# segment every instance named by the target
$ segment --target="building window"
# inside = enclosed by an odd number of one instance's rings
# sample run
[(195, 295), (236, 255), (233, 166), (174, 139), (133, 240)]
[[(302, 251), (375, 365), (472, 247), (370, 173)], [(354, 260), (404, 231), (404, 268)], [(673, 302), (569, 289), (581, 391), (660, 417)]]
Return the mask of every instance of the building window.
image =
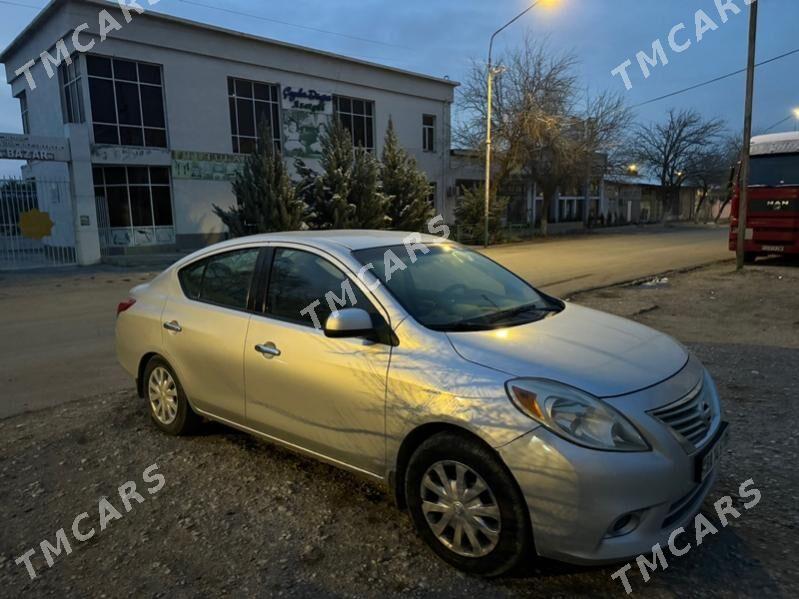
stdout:
[(276, 150), (280, 153), (281, 141), (279, 90), (277, 85), (232, 78), (228, 78), (228, 87), (230, 114), (233, 148), (234, 153), (248, 154), (255, 151), (259, 136), (259, 131), (262, 126), (266, 126), (271, 130), (271, 134)]
[(161, 71), (161, 66), (119, 59), (88, 55), (86, 56), (95, 143), (102, 144), (154, 147), (167, 147), (167, 139)]
[(80, 63), (77, 56), (72, 59), (71, 65), (63, 61), (59, 68), (59, 76), (62, 87), (62, 110), (65, 123), (82, 123), (85, 121), (81, 80)]
[(431, 207), (436, 207), (437, 192), (438, 188), (437, 186), (437, 182), (429, 182), (429, 188), (428, 201)]
[(374, 143), (374, 101), (338, 96), (334, 96), (333, 101), (335, 114), (341, 124), (351, 133), (353, 144), (356, 148), (360, 147), (368, 151), (373, 152), (375, 148)]
[(23, 129), (24, 134), (30, 134), (29, 119), (29, 115), (27, 99), (26, 93), (23, 91), (17, 96), (16, 96), (19, 101), (20, 105), (21, 117)]
[(433, 115), (423, 115), (423, 150), (426, 152), (435, 152), (435, 133), (436, 117)]
[(96, 197), (105, 200), (107, 211), (107, 226), (112, 229), (129, 228), (132, 234), (125, 245), (156, 243), (161, 239), (156, 228), (173, 226), (169, 168), (165, 167), (94, 167), (93, 174)]

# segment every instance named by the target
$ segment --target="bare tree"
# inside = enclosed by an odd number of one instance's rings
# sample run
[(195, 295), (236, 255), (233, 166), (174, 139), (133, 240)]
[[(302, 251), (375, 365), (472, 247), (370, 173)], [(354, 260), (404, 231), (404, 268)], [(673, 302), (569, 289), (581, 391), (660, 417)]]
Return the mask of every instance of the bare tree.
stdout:
[[(739, 160), (740, 148), (736, 138), (727, 137), (697, 152), (690, 160), (687, 166), (685, 177), (687, 181), (694, 183), (699, 189), (699, 196), (694, 209), (694, 219), (697, 223), (700, 218), (702, 209), (705, 205), (712, 189), (724, 189), (724, 198), (728, 195), (725, 188), (730, 176), (731, 170)], [(722, 210), (727, 204), (722, 205)]]
[(724, 122), (718, 119), (705, 119), (695, 111), (670, 109), (665, 122), (638, 126), (631, 141), (634, 158), (657, 177), (661, 185), (664, 215), (672, 213), (679, 196), (679, 190), (687, 178), (692, 166), (700, 163), (707, 147), (718, 143), (724, 128)]
[[(546, 235), (550, 206), (559, 188), (584, 181), (597, 165), (597, 152), (618, 144), (622, 133), (631, 116), (620, 96), (605, 93), (591, 98), (580, 90), (576, 73), (577, 61), (573, 55), (550, 53), (546, 42), (536, 42), (527, 36), (522, 46), (512, 50), (498, 61), (502, 73), (495, 79), (493, 120), (494, 142), (494, 171), (490, 193), (492, 198), (512, 174), (524, 174), (534, 179), (542, 190), (541, 233)], [(486, 119), (486, 66), (475, 63), (460, 92), (459, 103), (461, 120), (456, 130), (456, 140), (467, 147), (485, 149), (483, 145)]]
[(729, 165), (726, 179), (725, 177), (726, 186), (722, 201), (715, 218), (715, 222), (718, 222), (726, 207), (732, 200), (735, 191), (736, 177), (737, 177), (743, 149), (742, 137), (731, 135), (726, 138), (724, 145), (725, 151)]

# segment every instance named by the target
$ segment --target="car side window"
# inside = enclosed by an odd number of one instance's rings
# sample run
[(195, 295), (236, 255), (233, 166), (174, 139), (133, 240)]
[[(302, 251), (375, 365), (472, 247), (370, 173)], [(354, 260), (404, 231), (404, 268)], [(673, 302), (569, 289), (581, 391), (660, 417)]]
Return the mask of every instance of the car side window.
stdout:
[(302, 313), (307, 307), (316, 301), (320, 302), (314, 309), (319, 321), (323, 326), (331, 312), (327, 297), (331, 297), (335, 308), (354, 307), (362, 308), (371, 314), (378, 314), (373, 305), (353, 282), (339, 269), (327, 260), (310, 252), (283, 248), (276, 251), (272, 266), (267, 298), (267, 313), (278, 318), (310, 326), (315, 326), (309, 312)]
[(255, 271), (260, 248), (231, 251), (216, 255), (182, 269), (178, 275), (183, 290), (188, 298), (236, 309), (246, 310), (251, 284)]
[(207, 261), (208, 260), (202, 260), (184, 268), (179, 271), (179, 280), (184, 293), (188, 298), (196, 300), (199, 299), (202, 285), (202, 281)]

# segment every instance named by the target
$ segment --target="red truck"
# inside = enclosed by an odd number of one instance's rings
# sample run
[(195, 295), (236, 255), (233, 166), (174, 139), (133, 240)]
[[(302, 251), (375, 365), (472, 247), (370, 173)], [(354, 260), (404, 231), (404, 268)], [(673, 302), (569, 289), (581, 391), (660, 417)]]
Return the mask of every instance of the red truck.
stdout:
[[(751, 141), (751, 164), (748, 191), (748, 205), (745, 235), (745, 261), (752, 262), (758, 256), (770, 254), (799, 255), (799, 132), (754, 136)], [(740, 178), (736, 172), (737, 183), (733, 192), (729, 244), (730, 250), (735, 251), (737, 247)]]

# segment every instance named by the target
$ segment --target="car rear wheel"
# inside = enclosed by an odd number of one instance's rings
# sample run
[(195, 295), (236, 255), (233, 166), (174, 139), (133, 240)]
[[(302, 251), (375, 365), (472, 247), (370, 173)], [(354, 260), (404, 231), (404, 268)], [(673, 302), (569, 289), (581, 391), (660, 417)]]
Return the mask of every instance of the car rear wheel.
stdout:
[(532, 537), (526, 505), (510, 473), (488, 448), (464, 435), (446, 432), (435, 435), (422, 443), (411, 457), (405, 479), (406, 501), (417, 531), (438, 556), (448, 563), (464, 571), (488, 577), (501, 575), (511, 569), (530, 553)]
[(185, 394), (172, 368), (163, 358), (155, 357), (148, 362), (144, 372), (145, 394), (148, 404), (151, 417), (156, 426), (163, 431), (172, 435), (182, 435), (194, 432), (202, 419), (192, 411)]

